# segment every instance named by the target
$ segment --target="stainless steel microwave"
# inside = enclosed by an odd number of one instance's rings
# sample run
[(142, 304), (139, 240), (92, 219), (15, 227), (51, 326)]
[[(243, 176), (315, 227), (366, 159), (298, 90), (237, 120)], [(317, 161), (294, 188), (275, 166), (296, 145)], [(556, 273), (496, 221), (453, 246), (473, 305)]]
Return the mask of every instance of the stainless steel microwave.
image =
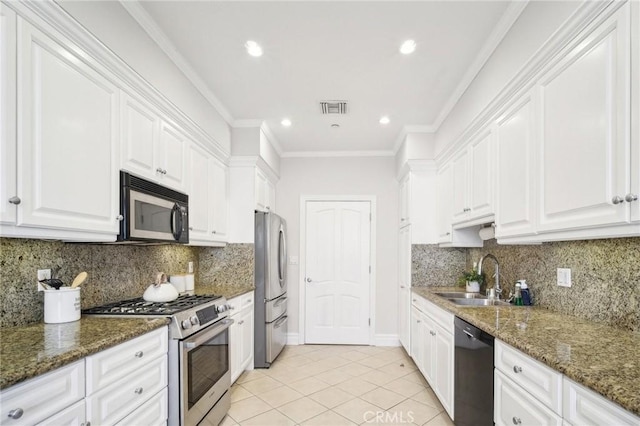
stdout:
[(120, 210), (121, 218), (118, 242), (170, 242), (184, 244), (189, 243), (189, 218), (188, 195), (141, 178), (121, 170), (120, 175), (121, 189), (120, 194)]

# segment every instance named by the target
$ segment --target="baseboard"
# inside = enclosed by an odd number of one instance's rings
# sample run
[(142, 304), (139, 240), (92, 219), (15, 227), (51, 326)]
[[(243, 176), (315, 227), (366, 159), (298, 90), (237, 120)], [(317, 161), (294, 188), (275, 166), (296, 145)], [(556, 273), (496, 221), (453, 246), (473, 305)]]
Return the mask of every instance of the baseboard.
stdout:
[(376, 334), (374, 337), (374, 346), (383, 346), (396, 347), (401, 345), (399, 338), (397, 334)]
[(299, 334), (297, 333), (287, 333), (286, 338), (287, 336), (287, 345), (299, 345)]

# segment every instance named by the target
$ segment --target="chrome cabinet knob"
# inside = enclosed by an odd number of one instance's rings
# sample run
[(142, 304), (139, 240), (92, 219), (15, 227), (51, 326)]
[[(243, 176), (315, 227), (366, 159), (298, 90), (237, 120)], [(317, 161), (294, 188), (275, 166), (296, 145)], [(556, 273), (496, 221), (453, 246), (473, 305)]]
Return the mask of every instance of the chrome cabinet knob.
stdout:
[(135, 357), (140, 358), (144, 357), (143, 356), (143, 351), (139, 351), (135, 353)]
[(212, 234), (216, 234), (216, 231), (214, 230), (213, 229)]
[(161, 168), (157, 168), (156, 171), (157, 173), (162, 174), (162, 169)]
[(143, 393), (143, 388), (141, 387), (137, 388), (134, 391), (135, 393), (139, 395)]
[(10, 204), (19, 205), (21, 203), (21, 199), (17, 196), (13, 196), (8, 200)]
[(630, 202), (632, 202), (638, 200), (638, 195), (631, 193), (630, 193), (625, 196), (625, 201)]
[(312, 283), (312, 279), (310, 278), (306, 278), (306, 281), (310, 283), (311, 281)]
[(522, 423), (521, 419), (517, 417), (514, 416), (512, 419), (512, 421), (514, 425), (518, 425)]
[(515, 366), (514, 364), (513, 371), (517, 374), (522, 372), (522, 368), (519, 366)]
[(124, 217), (123, 215), (118, 215), (117, 217), (116, 215), (116, 220), (119, 221), (123, 221)]
[(21, 418), (24, 413), (23, 409), (19, 408), (9, 411), (8, 416), (8, 417), (13, 419), (17, 419)]
[(615, 205), (617, 205), (624, 202), (625, 201), (622, 197), (618, 196), (614, 196), (611, 201)]

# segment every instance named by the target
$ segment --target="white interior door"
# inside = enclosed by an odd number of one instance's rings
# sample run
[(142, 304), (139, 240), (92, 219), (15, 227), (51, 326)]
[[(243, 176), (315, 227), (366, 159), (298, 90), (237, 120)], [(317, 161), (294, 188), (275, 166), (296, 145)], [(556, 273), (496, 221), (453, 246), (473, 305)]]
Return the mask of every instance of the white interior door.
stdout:
[(370, 227), (371, 215), (371, 204), (367, 201), (306, 201), (306, 208), (305, 311), (305, 343), (342, 344), (369, 344), (370, 276), (371, 231)]

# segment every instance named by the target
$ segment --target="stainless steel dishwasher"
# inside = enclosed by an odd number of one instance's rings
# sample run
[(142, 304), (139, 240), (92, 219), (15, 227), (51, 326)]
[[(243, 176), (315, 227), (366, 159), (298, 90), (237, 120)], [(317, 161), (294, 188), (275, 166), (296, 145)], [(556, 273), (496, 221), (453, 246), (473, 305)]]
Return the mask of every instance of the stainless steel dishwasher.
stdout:
[(473, 426), (494, 425), (493, 421), (494, 345), (494, 337), (489, 334), (455, 316), (455, 364), (454, 387), (454, 423), (458, 426)]

